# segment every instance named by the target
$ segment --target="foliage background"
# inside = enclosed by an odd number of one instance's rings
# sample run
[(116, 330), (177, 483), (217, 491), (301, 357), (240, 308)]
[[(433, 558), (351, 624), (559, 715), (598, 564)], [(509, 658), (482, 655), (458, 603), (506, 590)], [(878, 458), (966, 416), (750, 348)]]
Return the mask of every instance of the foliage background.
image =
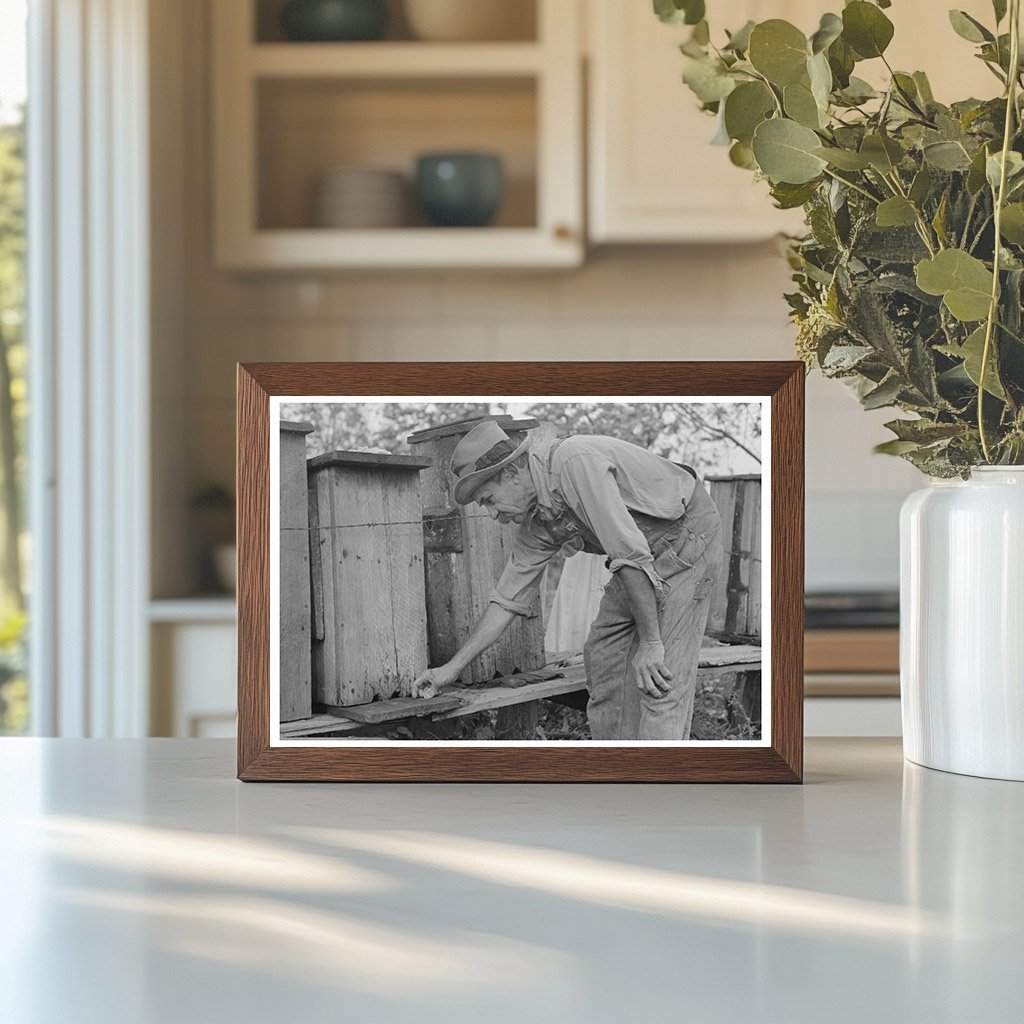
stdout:
[[(654, 0), (654, 12), (665, 22), (693, 26), (681, 48), (686, 60), (682, 79), (720, 126), (716, 141), (729, 147), (729, 159), (768, 181), (778, 207), (803, 207), (809, 232), (787, 246), (797, 289), (788, 297), (798, 334), (798, 352), (808, 365), (849, 385), (867, 409), (893, 407), (911, 415), (888, 423), (896, 438), (877, 450), (903, 457), (933, 477), (967, 476), (976, 464), (1024, 464), (1024, 141), (1020, 128), (1019, 0), (994, 0), (988, 26), (960, 11), (949, 11), (950, 28), (975, 49), (963, 59), (979, 59), (992, 72), (996, 95), (944, 105), (935, 100), (927, 77), (919, 70), (893, 68), (885, 55), (895, 31), (885, 12), (891, 0), (850, 0), (839, 13), (824, 13), (810, 35), (781, 18), (747, 23), (714, 42), (704, 0)], [(878, 91), (855, 74), (858, 63), (878, 60), (888, 72), (889, 87)], [(948, 17), (938, 4), (933, 16)]]
[(761, 451), (761, 407), (755, 403), (623, 403), (384, 403), (320, 402), (282, 404), (281, 419), (312, 422), (314, 429), (307, 442), (310, 455), (336, 450), (376, 448), (396, 453), (412, 451), (406, 442), (409, 433), (442, 423), (486, 415), (506, 414), (553, 423), (561, 434), (588, 433), (604, 434), (633, 442), (671, 460), (689, 464), (705, 475), (759, 472)]

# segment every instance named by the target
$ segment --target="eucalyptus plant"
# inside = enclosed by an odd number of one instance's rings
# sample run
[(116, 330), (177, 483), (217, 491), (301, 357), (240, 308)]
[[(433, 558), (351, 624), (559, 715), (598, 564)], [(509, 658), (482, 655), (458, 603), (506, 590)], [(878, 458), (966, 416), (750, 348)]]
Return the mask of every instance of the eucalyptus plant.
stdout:
[[(952, 29), (968, 43), (998, 83), (998, 96), (937, 102), (924, 72), (894, 70), (885, 56), (895, 30), (885, 12), (891, 0), (851, 0), (839, 14), (825, 13), (810, 38), (784, 19), (749, 22), (714, 45), (702, 0), (653, 0), (662, 21), (690, 25), (683, 79), (708, 113), (718, 117), (717, 142), (727, 144), (731, 161), (767, 180), (779, 208), (803, 207), (808, 232), (785, 243), (797, 291), (786, 296), (797, 328), (797, 350), (807, 365), (850, 385), (866, 409), (894, 407), (912, 415), (886, 424), (896, 437), (876, 450), (905, 458), (930, 476), (967, 476), (976, 464), (1024, 464), (1024, 142), (1020, 114), (1020, 0), (995, 0), (989, 26), (958, 10), (948, 12)], [(889, 86), (876, 90), (855, 73), (866, 60), (882, 63)]]

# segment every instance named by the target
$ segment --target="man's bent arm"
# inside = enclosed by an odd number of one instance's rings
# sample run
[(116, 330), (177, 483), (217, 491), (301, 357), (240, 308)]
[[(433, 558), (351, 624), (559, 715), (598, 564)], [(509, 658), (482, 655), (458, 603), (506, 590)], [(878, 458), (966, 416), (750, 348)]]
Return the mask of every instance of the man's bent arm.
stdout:
[(672, 674), (665, 664), (665, 653), (660, 634), (656, 592), (649, 576), (641, 569), (631, 566), (622, 566), (616, 571), (625, 589), (636, 624), (639, 640), (639, 647), (633, 659), (633, 668), (636, 685), (650, 696), (656, 698), (669, 690)]
[(452, 658), (445, 667), (451, 669), (458, 675), (473, 660), (497, 641), (516, 617), (514, 613), (491, 601), (464, 645)]
[(454, 682), (469, 663), (498, 640), (517, 614), (491, 601), (477, 623), (467, 641), (445, 665), (426, 671), (413, 684), (413, 695), (418, 696), (432, 696), (438, 688)]
[(642, 570), (632, 566), (623, 566), (616, 570), (625, 588), (641, 642), (653, 643), (661, 640), (655, 589), (648, 575)]

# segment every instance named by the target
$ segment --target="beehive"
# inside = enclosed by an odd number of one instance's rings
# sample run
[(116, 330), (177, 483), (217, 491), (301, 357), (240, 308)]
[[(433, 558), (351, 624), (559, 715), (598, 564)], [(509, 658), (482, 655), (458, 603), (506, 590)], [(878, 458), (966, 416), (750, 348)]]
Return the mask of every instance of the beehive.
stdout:
[(315, 704), (340, 707), (411, 694), (413, 681), (428, 665), (420, 472), (431, 464), (427, 458), (356, 452), (335, 452), (309, 460), (314, 620), (313, 691)]
[[(427, 620), (430, 662), (434, 667), (446, 663), (465, 642), (487, 606), (490, 595), (508, 559), (517, 526), (495, 522), (479, 507), (455, 504), (450, 466), (455, 446), (482, 418), (473, 418), (419, 431), (407, 439), (415, 452), (428, 456), (432, 464), (423, 474)], [(467, 666), (460, 678), (464, 683), (478, 682), (519, 671), (528, 671), (544, 665), (544, 629), (539, 602), (533, 616), (517, 616), (501, 639)], [(529, 430), (538, 426), (537, 420), (516, 420), (508, 416), (483, 417), (494, 420), (506, 431)]]
[(311, 616), (306, 437), (314, 428), (308, 423), (281, 421), (280, 426), (280, 585), (279, 590), (280, 682), (279, 693), (280, 721), (285, 722), (308, 718), (311, 714)]
[(721, 516), (724, 554), (721, 574), (712, 600), (707, 632), (729, 638), (761, 638), (761, 477), (757, 475), (708, 478), (709, 492)]

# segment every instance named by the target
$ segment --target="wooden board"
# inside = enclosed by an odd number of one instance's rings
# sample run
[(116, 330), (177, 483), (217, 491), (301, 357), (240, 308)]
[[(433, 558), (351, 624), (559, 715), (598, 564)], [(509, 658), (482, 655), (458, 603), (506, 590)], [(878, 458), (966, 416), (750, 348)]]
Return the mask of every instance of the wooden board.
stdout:
[(442, 424), (436, 427), (428, 428), (411, 433), (407, 440), (410, 445), (416, 445), (442, 438), (454, 437), (460, 438), (481, 422), (494, 421), (504, 430), (529, 430), (538, 426), (539, 421), (532, 419), (517, 419), (507, 414), (499, 415), (482, 415)]
[(306, 435), (313, 429), (309, 424), (285, 421), (280, 424), (280, 604), (279, 608), (280, 648), (280, 722), (309, 718), (312, 708), (312, 615), (310, 585), (310, 554), (308, 528), (308, 494), (306, 470)]
[(334, 466), (364, 468), (378, 467), (389, 470), (417, 472), (431, 465), (430, 459), (417, 456), (397, 455), (379, 452), (336, 451), (309, 459), (308, 467), (312, 471)]
[(406, 697), (346, 707), (324, 707), (324, 711), (329, 714), (335, 714), (364, 725), (377, 725), (412, 717), (422, 717), (452, 711), (462, 706), (463, 700), (460, 696), (453, 693), (446, 693), (432, 698), (425, 699)]
[(710, 478), (708, 482), (710, 494), (718, 509), (722, 521), (724, 554), (721, 573), (712, 598), (707, 631), (724, 635), (761, 636), (761, 477), (748, 476)]
[(410, 695), (412, 681), (427, 668), (426, 609), (424, 586), (422, 514), (418, 473), (392, 472), (380, 465), (326, 462), (310, 472), (310, 484), (317, 506), (319, 560), (321, 564), (323, 640), (314, 644), (315, 703), (333, 706), (364, 704), (373, 699)]

